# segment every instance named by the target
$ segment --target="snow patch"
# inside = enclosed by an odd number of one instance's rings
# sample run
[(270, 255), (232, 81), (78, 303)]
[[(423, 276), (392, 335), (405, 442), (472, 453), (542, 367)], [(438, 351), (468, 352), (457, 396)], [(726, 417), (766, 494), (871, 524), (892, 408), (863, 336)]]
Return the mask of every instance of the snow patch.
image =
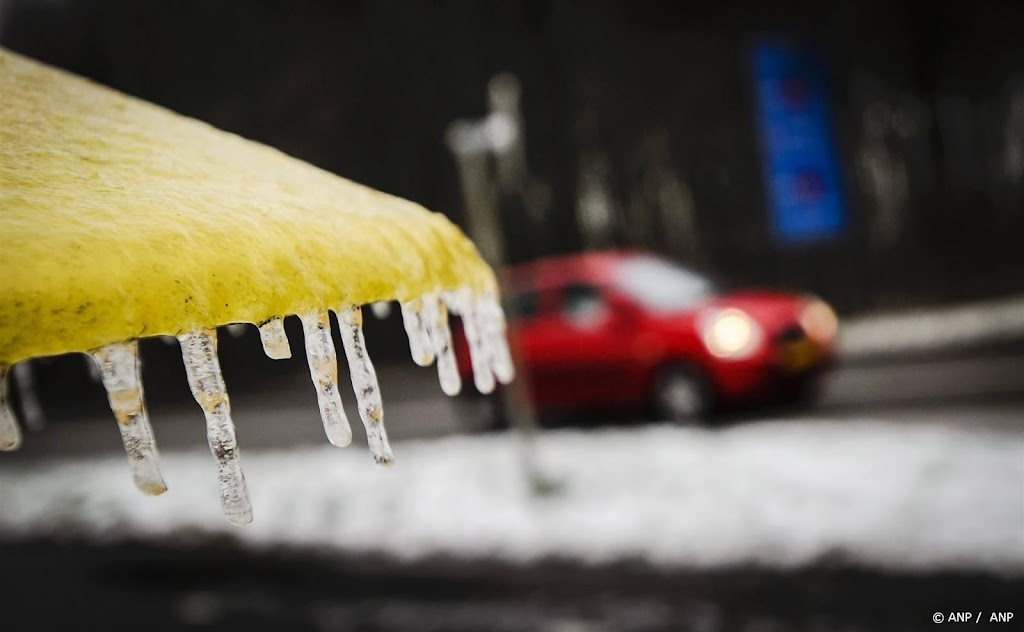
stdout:
[(375, 552), (410, 560), (438, 554), (466, 559), (493, 558), (521, 564), (553, 556), (593, 563), (635, 558), (664, 567), (710, 567), (748, 563), (790, 568), (835, 558), (891, 569), (976, 569), (1024, 573), (1024, 442), (1019, 431), (863, 420), (764, 422), (715, 431), (656, 426), (637, 429), (547, 432), (537, 438), (538, 458), (558, 484), (553, 495), (535, 496), (521, 470), (520, 445), (514, 435), (466, 436), (402, 443), (396, 468), (376, 468), (359, 452), (328, 448), (245, 453), (255, 521), (243, 530), (226, 524), (220, 514), (215, 466), (204, 452), (164, 454), (164, 473), (171, 490), (157, 499), (138, 494), (125, 474), (123, 457), (66, 461), (30, 468), (0, 467), (0, 531), (10, 535), (83, 534), (92, 538), (166, 537), (182, 530), (232, 534), (253, 546), (288, 544), (325, 546), (349, 553)]

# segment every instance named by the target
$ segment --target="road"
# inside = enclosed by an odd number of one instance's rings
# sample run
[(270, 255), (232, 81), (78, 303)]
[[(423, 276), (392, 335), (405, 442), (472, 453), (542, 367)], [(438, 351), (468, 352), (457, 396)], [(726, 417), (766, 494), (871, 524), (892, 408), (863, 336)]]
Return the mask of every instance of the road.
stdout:
[[(601, 568), (554, 564), (525, 567), (442, 562), (398, 565), (381, 560), (334, 558), (286, 550), (255, 554), (221, 544), (204, 544), (183, 550), (138, 543), (102, 545), (43, 540), (0, 544), (4, 570), (0, 580), (5, 630), (72, 630), (87, 622), (90, 629), (161, 631), (182, 629), (398, 632), (671, 632), (682, 630), (709, 632), (867, 632), (935, 630), (933, 613), (954, 610), (1021, 612), (1018, 603), (1024, 580), (964, 574), (890, 575), (854, 569), (778, 571), (744, 568), (702, 573), (666, 573), (627, 564)], [(976, 629), (1011, 630), (1020, 626), (982, 623)]]
[[(989, 424), (1024, 428), (1024, 351), (1017, 347), (1005, 351), (954, 357), (840, 365), (825, 383), (821, 400), (814, 408), (798, 411), (752, 411), (726, 420), (733, 423), (762, 418), (823, 417), (833, 419), (867, 418), (898, 421), (903, 420), (975, 426)], [(272, 367), (265, 359), (250, 360), (268, 367), (267, 376), (254, 381), (251, 367), (224, 365), (240, 442), (243, 449), (314, 445), (325, 443), (313, 387), (300, 357)], [(99, 384), (87, 384), (85, 388), (58, 399), (51, 390), (46, 401), (48, 424), (40, 432), (28, 432), (20, 452), (2, 455), (6, 461), (121, 451), (118, 433)], [(418, 368), (410, 362), (392, 362), (378, 367), (384, 401), (386, 426), (392, 441), (444, 435), (460, 431), (452, 400), (441, 394), (433, 368)], [(150, 414), (161, 450), (205, 446), (205, 429), (201, 411), (188, 394), (183, 375), (164, 370), (152, 377), (147, 369), (146, 382)], [(358, 416), (347, 388), (347, 375), (339, 377), (349, 419), (358, 427)], [(177, 359), (170, 353), (153, 361), (171, 364)], [(355, 443), (364, 441), (361, 429), (355, 428)]]

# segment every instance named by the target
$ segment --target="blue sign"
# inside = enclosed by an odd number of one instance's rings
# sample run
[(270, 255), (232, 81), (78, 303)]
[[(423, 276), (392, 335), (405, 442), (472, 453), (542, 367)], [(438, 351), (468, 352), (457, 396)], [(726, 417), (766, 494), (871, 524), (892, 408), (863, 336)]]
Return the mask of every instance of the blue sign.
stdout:
[(763, 42), (754, 47), (753, 57), (756, 109), (762, 141), (765, 179), (774, 236), (778, 241), (806, 243), (830, 239), (844, 233), (847, 223), (840, 171), (831, 126), (824, 72), (817, 58), (797, 46), (774, 42)]

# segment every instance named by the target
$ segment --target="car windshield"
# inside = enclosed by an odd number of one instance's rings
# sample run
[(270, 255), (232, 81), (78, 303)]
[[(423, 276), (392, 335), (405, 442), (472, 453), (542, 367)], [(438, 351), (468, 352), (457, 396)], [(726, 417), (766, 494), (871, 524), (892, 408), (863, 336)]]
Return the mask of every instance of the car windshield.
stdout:
[(616, 281), (617, 287), (647, 308), (655, 311), (668, 312), (677, 311), (691, 307), (715, 292), (714, 284), (708, 279), (692, 271), (665, 260), (653, 257), (636, 257), (626, 261), (621, 265)]

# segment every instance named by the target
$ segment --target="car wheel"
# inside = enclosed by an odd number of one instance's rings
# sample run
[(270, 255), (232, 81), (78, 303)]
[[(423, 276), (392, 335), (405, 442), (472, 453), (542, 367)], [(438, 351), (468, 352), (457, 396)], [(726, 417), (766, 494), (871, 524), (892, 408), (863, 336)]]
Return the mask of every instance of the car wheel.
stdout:
[(697, 371), (688, 367), (676, 365), (667, 367), (660, 372), (655, 382), (652, 396), (654, 412), (661, 419), (665, 419), (674, 423), (692, 425), (703, 423), (706, 419), (710, 408), (710, 400), (706, 383)]

